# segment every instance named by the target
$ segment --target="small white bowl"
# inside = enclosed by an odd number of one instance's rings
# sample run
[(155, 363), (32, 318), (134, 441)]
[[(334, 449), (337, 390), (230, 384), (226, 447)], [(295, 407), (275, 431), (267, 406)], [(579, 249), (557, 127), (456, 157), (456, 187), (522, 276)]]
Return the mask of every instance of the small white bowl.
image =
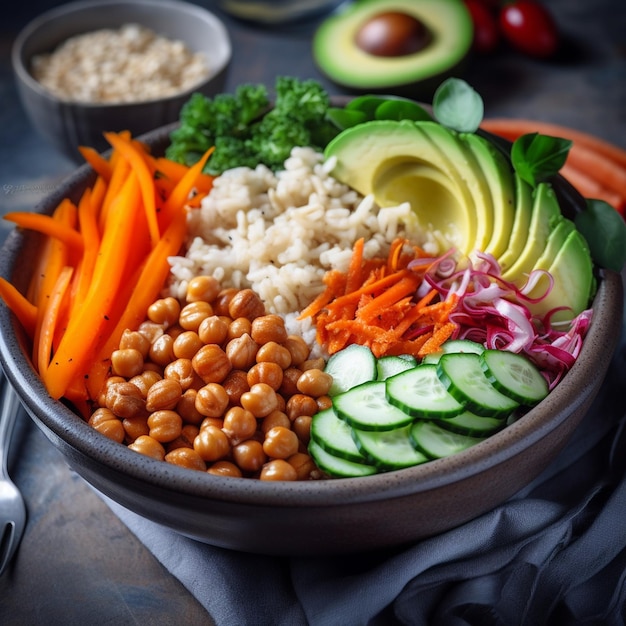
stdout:
[[(12, 47), (12, 63), (22, 103), (31, 122), (38, 132), (71, 159), (83, 162), (77, 147), (85, 144), (101, 151), (109, 147), (102, 132), (128, 130), (135, 136), (177, 120), (182, 106), (193, 92), (200, 92), (210, 97), (223, 90), (232, 54), (230, 36), (223, 22), (214, 14), (195, 4), (171, 0), (84, 0), (59, 6), (42, 14), (27, 24), (17, 37)], [(190, 51), (203, 53), (211, 70), (207, 78), (192, 88), (167, 97), (139, 102), (111, 103), (94, 103), (62, 100), (35, 79), (31, 71), (31, 61), (35, 55), (50, 52), (70, 37), (106, 28), (117, 29), (128, 23), (139, 24), (170, 40), (181, 40)]]

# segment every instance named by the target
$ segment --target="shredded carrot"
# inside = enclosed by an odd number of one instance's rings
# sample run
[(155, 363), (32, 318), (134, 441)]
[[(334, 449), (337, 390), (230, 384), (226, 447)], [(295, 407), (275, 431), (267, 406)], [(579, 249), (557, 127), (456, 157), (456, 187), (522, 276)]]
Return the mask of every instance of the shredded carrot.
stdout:
[(37, 307), (18, 291), (18, 289), (5, 279), (0, 276), (0, 297), (7, 305), (16, 316), (28, 335), (33, 337), (37, 320)]
[(104, 181), (109, 182), (112, 175), (112, 168), (110, 163), (99, 153), (93, 147), (83, 146), (79, 146), (79, 151), (85, 160)]
[(329, 272), (325, 277), (326, 289), (301, 314), (300, 318), (313, 317), (316, 327), (318, 340), (332, 354), (353, 343), (369, 346), (377, 357), (393, 354), (411, 354), (419, 358), (436, 349), (455, 332), (456, 325), (448, 319), (458, 300), (453, 297), (443, 300), (438, 299), (436, 290), (431, 289), (418, 300), (417, 293), (430, 264), (421, 262), (416, 268), (408, 267), (411, 259), (427, 257), (423, 250), (413, 246), (410, 254), (406, 252), (409, 242), (398, 238), (392, 244), (386, 258), (373, 259), (366, 262), (363, 258), (363, 239), (355, 243), (352, 259), (346, 272)]
[(82, 238), (74, 229), (69, 228), (64, 224), (50, 216), (43, 214), (23, 211), (25, 212), (9, 212), (4, 215), (4, 219), (13, 222), (24, 229), (35, 230), (51, 237), (58, 239), (77, 252), (81, 252), (83, 243)]

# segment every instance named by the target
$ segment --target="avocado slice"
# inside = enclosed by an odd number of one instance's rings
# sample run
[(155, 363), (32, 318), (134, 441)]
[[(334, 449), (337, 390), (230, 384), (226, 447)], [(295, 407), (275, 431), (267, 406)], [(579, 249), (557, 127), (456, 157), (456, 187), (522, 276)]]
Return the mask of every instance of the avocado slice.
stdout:
[[(473, 25), (470, 13), (462, 0), (358, 0), (332, 14), (322, 22), (314, 34), (312, 46), (313, 59), (318, 67), (330, 80), (349, 89), (359, 91), (384, 92), (390, 88), (411, 88), (414, 97), (416, 86), (421, 86), (424, 94), (432, 92), (444, 77), (451, 75), (459, 68), (470, 53), (473, 39)], [(387, 17), (391, 14), (418, 22), (427, 35), (423, 40), (421, 49), (391, 55), (372, 52), (359, 44), (359, 36), (365, 26), (373, 20)], [(382, 26), (392, 37), (399, 29)]]

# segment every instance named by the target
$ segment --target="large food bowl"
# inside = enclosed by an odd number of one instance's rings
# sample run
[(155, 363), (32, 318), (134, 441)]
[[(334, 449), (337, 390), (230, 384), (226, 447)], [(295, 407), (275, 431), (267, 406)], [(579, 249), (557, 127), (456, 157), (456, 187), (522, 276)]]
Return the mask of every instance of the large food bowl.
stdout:
[[(59, 401), (52, 401), (32, 366), (25, 334), (7, 307), (0, 307), (0, 362), (30, 416), (63, 455), (71, 468), (103, 494), (138, 514), (201, 542), (248, 552), (279, 555), (335, 554), (384, 548), (412, 542), (454, 528), (498, 506), (534, 479), (563, 448), (585, 415), (602, 384), (621, 331), (623, 299), (621, 275), (607, 271), (601, 276), (594, 304), (594, 317), (578, 361), (548, 398), (510, 426), (464, 452), (418, 466), (367, 477), (297, 482), (273, 482), (218, 476), (190, 470), (148, 458), (104, 437)], [(22, 289), (28, 282), (40, 240), (34, 232), (12, 231), (0, 253), (1, 273)], [(85, 164), (37, 207), (48, 214), (66, 195), (77, 201), (84, 188), (94, 182), (94, 172)], [(157, 153), (162, 152), (169, 139), (170, 125), (141, 137)], [(568, 186), (560, 179), (561, 192)]]

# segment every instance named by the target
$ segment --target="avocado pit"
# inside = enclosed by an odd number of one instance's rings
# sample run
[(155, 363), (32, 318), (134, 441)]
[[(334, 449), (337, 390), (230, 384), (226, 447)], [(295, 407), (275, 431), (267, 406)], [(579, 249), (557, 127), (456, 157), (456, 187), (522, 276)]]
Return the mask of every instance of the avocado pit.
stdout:
[(411, 15), (398, 11), (389, 11), (376, 14), (364, 22), (358, 29), (355, 36), (355, 42), (357, 47), (367, 53), (375, 56), (392, 57), (399, 57), (413, 54), (422, 50), (428, 46), (432, 38), (430, 33), (422, 21)]

